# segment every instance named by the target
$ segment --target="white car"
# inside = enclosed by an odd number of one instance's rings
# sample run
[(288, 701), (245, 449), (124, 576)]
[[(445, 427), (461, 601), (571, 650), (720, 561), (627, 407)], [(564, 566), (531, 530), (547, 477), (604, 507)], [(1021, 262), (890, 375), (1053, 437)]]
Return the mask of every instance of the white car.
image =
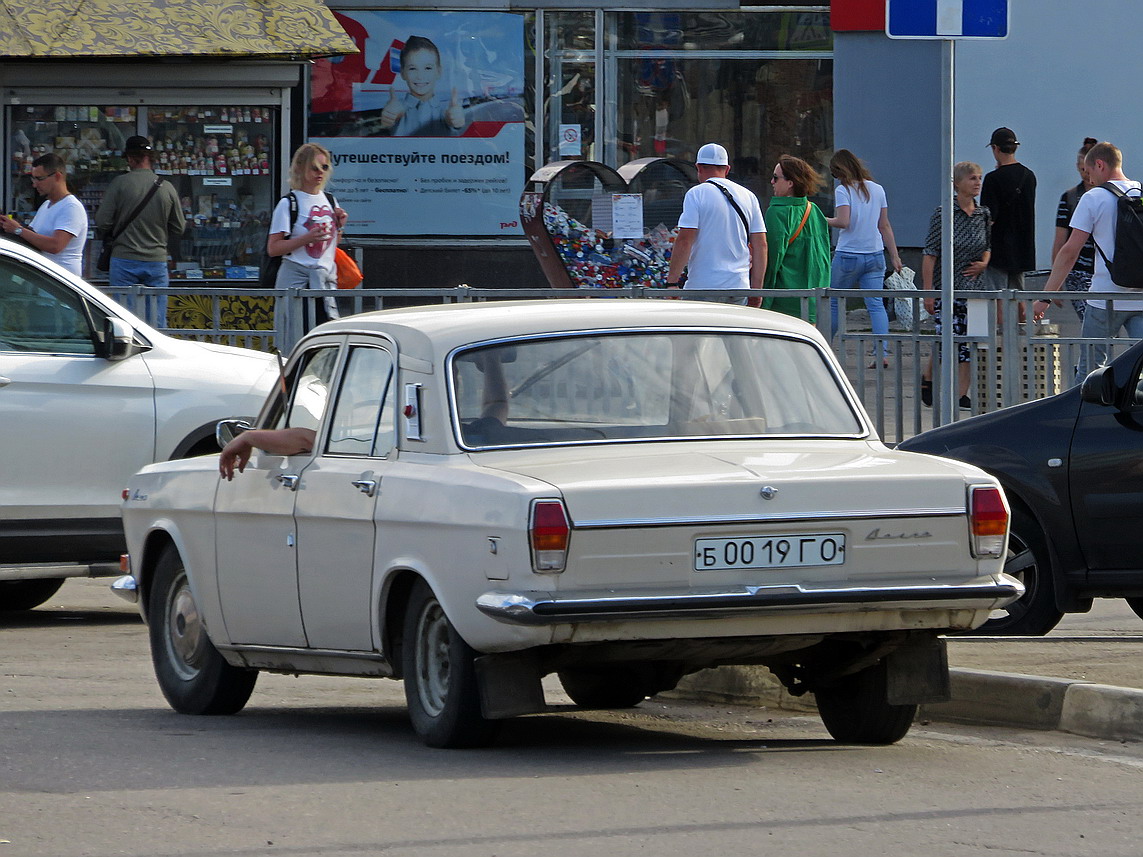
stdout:
[(890, 450), (880, 442), (818, 331), (799, 321), (763, 311), (699, 302), (602, 299), (492, 303), (384, 311), (326, 323), (299, 343), (288, 364), (286, 390), (269, 398), (257, 426), (314, 430), (313, 452), (291, 455), (256, 452), (232, 481), (220, 479), (216, 457), (152, 464), (132, 479), (123, 510), (132, 573), (116, 586), (138, 600), (148, 622), (156, 676), (171, 706), (186, 713), (234, 713), (248, 701), (258, 670), (403, 678), (413, 729), (432, 747), (488, 744), (502, 718), (545, 709), (540, 678), (554, 672), (576, 704), (624, 708), (675, 685), (684, 674), (719, 664), (766, 664), (795, 692), (813, 691), (830, 734), (843, 741), (890, 744), (907, 733), (918, 702), (945, 697), (949, 678), (940, 633), (972, 628), (1021, 593), (1020, 583), (1002, 574), (1009, 511), (997, 481), (972, 465)]
[(0, 449), (4, 450), (0, 484), (0, 611), (31, 609), (51, 597), (66, 577), (117, 574), (124, 546), (120, 507), (127, 479), (147, 462), (218, 451), (214, 436), (216, 421), (230, 416), (255, 415), (279, 375), (274, 357), (245, 349), (172, 339), (153, 329), (88, 284), (36, 252), (10, 241), (0, 241)]

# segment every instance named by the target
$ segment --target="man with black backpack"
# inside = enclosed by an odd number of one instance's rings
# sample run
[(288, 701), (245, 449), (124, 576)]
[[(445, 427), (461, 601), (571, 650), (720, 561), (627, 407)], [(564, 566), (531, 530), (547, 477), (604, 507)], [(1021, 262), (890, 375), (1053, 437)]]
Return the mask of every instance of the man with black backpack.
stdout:
[[(1128, 179), (1122, 171), (1122, 153), (1111, 142), (1099, 142), (1087, 152), (1084, 163), (1094, 186), (1080, 198), (1070, 223), (1071, 235), (1057, 253), (1045, 290), (1059, 291), (1089, 236), (1093, 239), (1097, 250), (1094, 273), (1081, 332), (1081, 337), (1098, 340), (1090, 346), (1095, 363), (1089, 362), (1089, 348), (1082, 349), (1075, 382), (1081, 382), (1090, 370), (1106, 363), (1107, 353), (1106, 340), (1124, 329), (1131, 338), (1143, 339), (1143, 281), (1137, 281), (1139, 264), (1130, 264), (1128, 258), (1139, 239), (1143, 239), (1143, 221), (1138, 212), (1143, 191), (1139, 182)], [(1034, 315), (1038, 320), (1051, 302), (1042, 300), (1034, 303)], [(1116, 294), (1128, 295), (1130, 299), (1118, 300)], [(1111, 300), (1106, 299), (1099, 293), (1111, 293)]]

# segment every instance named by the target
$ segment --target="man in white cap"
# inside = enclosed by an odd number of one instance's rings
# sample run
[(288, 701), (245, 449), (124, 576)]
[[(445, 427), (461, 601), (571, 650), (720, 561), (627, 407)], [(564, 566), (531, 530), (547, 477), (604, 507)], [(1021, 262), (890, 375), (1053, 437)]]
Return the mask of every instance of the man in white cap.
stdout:
[[(730, 168), (726, 149), (719, 144), (709, 143), (701, 147), (696, 158), (696, 169), (700, 183), (688, 191), (685, 197), (667, 279), (668, 288), (678, 288), (685, 267), (688, 272), (683, 289), (722, 290), (762, 289), (767, 259), (766, 230), (758, 199), (754, 193), (727, 178)], [(738, 294), (728, 294), (724, 297), (705, 297), (701, 299), (759, 307), (762, 299)]]

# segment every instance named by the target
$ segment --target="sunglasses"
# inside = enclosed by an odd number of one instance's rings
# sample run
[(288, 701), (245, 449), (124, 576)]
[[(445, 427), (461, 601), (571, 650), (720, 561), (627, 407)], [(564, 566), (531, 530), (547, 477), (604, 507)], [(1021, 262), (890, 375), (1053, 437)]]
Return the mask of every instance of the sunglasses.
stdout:
[(770, 180), (772, 184), (780, 180), (785, 180), (786, 177), (775, 174), (773, 174)]
[(50, 172), (52, 173), (47, 173), (41, 176), (30, 176), (32, 182), (38, 183), (57, 174), (57, 172)]

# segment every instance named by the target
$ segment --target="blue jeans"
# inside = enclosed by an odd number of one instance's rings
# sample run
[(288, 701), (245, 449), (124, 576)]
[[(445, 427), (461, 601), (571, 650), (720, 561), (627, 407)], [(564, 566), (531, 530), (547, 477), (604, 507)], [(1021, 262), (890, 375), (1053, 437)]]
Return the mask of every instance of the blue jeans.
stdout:
[[(109, 275), (109, 285), (113, 287), (129, 287), (139, 284), (151, 287), (169, 287), (169, 275), (167, 262), (140, 261), (120, 258), (112, 256), (110, 264)], [(166, 327), (166, 295), (159, 295), (145, 299), (147, 306), (143, 312), (137, 311), (134, 294), (125, 294), (118, 297), (119, 301), (130, 311), (138, 315), (154, 327)]]
[[(872, 253), (858, 253), (836, 252), (831, 267), (831, 289), (848, 289), (855, 288), (880, 290), (884, 288), (885, 262), (883, 251)], [(864, 301), (870, 317), (872, 333), (877, 334), (888, 334), (888, 317), (882, 296), (867, 296)], [(831, 298), (831, 339), (835, 336), (839, 327), (839, 298)], [(887, 340), (880, 340), (880, 347), (882, 358), (888, 355)]]
[(1089, 367), (1089, 347), (1082, 348), (1075, 378), (1076, 385), (1081, 383), (1090, 371), (1106, 364), (1107, 358), (1107, 348), (1106, 339), (1117, 335), (1120, 329), (1125, 329), (1129, 337), (1135, 339), (1143, 339), (1143, 310), (1126, 310), (1114, 309), (1110, 310), (1105, 307), (1098, 307), (1088, 303), (1083, 318), (1081, 336), (1085, 338), (1098, 338), (1104, 341), (1093, 344), (1090, 349), (1095, 365)]

